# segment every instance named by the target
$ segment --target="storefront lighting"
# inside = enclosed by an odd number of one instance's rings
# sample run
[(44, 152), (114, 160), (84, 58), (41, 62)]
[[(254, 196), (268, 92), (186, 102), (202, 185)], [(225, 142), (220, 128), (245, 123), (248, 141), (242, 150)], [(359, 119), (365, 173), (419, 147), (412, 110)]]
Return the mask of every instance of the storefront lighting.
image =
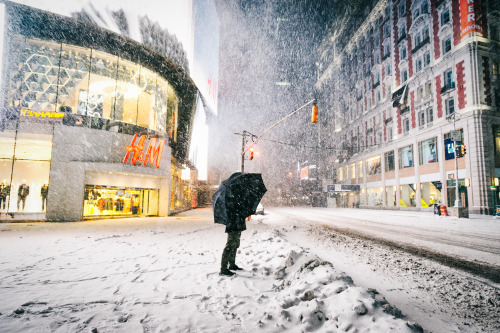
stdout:
[(494, 178), (494, 186), (499, 186), (500, 184), (499, 178)]
[(471, 179), (467, 178), (465, 180), (465, 186), (468, 187), (470, 186), (470, 180)]

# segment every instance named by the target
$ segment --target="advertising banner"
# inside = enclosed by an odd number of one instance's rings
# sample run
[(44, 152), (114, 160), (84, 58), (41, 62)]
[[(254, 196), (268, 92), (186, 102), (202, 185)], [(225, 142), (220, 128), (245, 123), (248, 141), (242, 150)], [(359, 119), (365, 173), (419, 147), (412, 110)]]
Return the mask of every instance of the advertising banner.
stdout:
[(481, 19), (480, 6), (480, 0), (460, 0), (460, 11), (461, 33), (461, 37), (462, 39), (469, 34), (475, 32), (482, 34), (483, 32)]

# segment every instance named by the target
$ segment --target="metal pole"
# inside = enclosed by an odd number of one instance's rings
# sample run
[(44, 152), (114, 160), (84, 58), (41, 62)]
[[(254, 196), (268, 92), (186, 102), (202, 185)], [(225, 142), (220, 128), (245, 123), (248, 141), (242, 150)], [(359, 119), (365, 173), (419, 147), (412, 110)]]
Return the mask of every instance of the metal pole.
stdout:
[(492, 188), (492, 198), (493, 210), (493, 214), (491, 215), (496, 216), (495, 201), (495, 192), (496, 190)]
[(241, 162), (241, 170), (242, 174), (244, 172), (244, 168), (245, 152), (245, 146), (246, 132), (247, 134), (246, 130), (244, 130), (242, 136), (242, 145)]
[[(454, 146), (455, 152), (454, 150), (455, 170), (455, 182), (456, 187), (455, 192), (456, 196), (455, 201), (455, 207), (461, 207), (461, 201), (459, 198), (459, 182), (458, 171), (457, 152), (457, 141), (454, 141)], [(454, 111), (453, 115), (454, 127), (454, 131), (456, 131), (456, 122), (455, 124), (456, 118), (456, 114)]]

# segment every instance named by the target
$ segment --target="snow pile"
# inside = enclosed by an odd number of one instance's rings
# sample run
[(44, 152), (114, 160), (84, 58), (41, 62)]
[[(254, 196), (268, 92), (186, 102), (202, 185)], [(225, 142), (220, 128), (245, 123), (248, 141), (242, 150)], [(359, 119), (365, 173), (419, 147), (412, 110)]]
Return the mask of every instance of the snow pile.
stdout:
[[(259, 237), (255, 245), (250, 245), (246, 250), (247, 259), (252, 260), (257, 253), (259, 259), (267, 263), (261, 266), (255, 261), (253, 271), (255, 275), (273, 276), (273, 292), (266, 295), (265, 309), (257, 325), (275, 332), (278, 328), (293, 332), (303, 332), (320, 330), (324, 332), (422, 332), (420, 326), (395, 317), (389, 313), (398, 313), (376, 291), (363, 289), (355, 286), (349, 277), (335, 269), (331, 263), (322, 261), (316, 256), (298, 247), (293, 247), (285, 242), (277, 233), (267, 233)], [(256, 253), (251, 253), (263, 248), (267, 250)]]

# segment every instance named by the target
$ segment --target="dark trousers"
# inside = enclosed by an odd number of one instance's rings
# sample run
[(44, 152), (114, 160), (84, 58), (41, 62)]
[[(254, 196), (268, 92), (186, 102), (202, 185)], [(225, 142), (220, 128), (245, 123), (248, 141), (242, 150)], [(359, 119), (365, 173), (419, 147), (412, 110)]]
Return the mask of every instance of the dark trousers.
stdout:
[(237, 251), (240, 245), (241, 231), (234, 231), (232, 232), (228, 232), (227, 242), (223, 251), (221, 263), (221, 269), (227, 269), (229, 265), (235, 265), (235, 259)]

